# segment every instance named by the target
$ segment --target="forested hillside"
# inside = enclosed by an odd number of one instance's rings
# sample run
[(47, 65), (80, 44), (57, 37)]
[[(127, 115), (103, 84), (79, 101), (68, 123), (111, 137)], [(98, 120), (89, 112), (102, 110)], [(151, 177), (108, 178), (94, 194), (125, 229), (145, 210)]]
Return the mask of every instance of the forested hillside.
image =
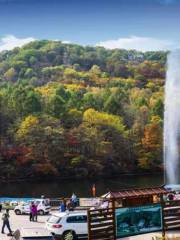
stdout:
[(113, 176), (123, 173), (136, 173), (160, 171), (162, 167), (162, 138), (165, 67), (167, 52), (149, 52), (145, 53), (118, 49), (114, 50), (107, 50), (101, 47), (84, 47), (72, 44), (66, 44), (56, 41), (36, 41), (10, 51), (0, 52), (0, 133), (0, 176), (5, 179), (28, 178), (51, 176), (60, 177), (86, 177)]

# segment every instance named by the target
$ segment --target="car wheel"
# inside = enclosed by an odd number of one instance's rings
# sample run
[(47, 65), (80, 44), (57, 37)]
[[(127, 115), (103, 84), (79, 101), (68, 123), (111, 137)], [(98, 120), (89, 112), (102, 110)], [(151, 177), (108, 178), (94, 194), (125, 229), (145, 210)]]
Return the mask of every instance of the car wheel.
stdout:
[(76, 234), (72, 231), (68, 231), (64, 233), (63, 236), (63, 240), (76, 240), (77, 238), (76, 239)]
[(44, 211), (43, 210), (39, 210), (38, 213), (40, 215), (44, 215)]
[(16, 209), (15, 212), (16, 215), (21, 215), (21, 211), (18, 209)]

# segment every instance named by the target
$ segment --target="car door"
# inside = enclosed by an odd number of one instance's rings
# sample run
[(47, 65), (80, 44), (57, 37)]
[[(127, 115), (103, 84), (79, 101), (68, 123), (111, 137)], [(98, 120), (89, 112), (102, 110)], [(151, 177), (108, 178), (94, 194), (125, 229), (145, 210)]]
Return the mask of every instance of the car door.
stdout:
[(76, 224), (75, 226), (76, 220), (76, 216), (68, 216), (66, 220), (66, 223), (64, 227), (65, 232), (67, 230), (73, 230), (77, 233), (78, 233), (78, 229), (76, 229)]
[(30, 212), (30, 206), (31, 205), (28, 204), (24, 205), (24, 207), (23, 212), (27, 214), (31, 213)]
[(74, 217), (74, 222), (73, 227), (75, 230), (77, 235), (87, 234), (87, 216), (85, 215), (77, 215), (75, 216)]
[(79, 235), (86, 234), (86, 236), (88, 232), (87, 223), (87, 215), (74, 215), (76, 216), (71, 216), (67, 217), (66, 223), (67, 221), (66, 229), (69, 230), (74, 230), (78, 236)]
[(88, 234), (87, 218), (87, 215), (77, 215), (76, 218), (76, 227), (78, 230), (78, 235), (81, 235)]

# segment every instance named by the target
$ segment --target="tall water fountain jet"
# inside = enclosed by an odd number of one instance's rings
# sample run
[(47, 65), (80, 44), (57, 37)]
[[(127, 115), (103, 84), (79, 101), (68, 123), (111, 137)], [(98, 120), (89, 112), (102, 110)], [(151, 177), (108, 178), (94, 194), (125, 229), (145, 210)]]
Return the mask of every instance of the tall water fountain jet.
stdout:
[(165, 181), (167, 185), (176, 185), (180, 184), (180, 127), (180, 51), (174, 51), (169, 54), (168, 59), (168, 66), (166, 79), (165, 92), (165, 102), (164, 125), (164, 148), (165, 170)]

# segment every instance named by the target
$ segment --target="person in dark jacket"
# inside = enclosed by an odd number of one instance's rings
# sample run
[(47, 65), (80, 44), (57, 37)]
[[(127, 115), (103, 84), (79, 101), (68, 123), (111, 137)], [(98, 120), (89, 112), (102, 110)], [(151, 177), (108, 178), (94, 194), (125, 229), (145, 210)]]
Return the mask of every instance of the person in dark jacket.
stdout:
[(6, 211), (2, 216), (3, 224), (1, 233), (4, 234), (4, 229), (6, 226), (9, 231), (9, 235), (13, 236), (12, 235), (12, 231), (10, 227), (9, 218), (10, 217), (9, 213), (9, 209), (6, 209)]
[(33, 206), (33, 202), (31, 202), (30, 208), (30, 212), (29, 219), (30, 221), (34, 221), (33, 216), (33, 212), (32, 214), (33, 209), (32, 211)]
[(0, 201), (0, 213), (2, 210), (2, 203)]

